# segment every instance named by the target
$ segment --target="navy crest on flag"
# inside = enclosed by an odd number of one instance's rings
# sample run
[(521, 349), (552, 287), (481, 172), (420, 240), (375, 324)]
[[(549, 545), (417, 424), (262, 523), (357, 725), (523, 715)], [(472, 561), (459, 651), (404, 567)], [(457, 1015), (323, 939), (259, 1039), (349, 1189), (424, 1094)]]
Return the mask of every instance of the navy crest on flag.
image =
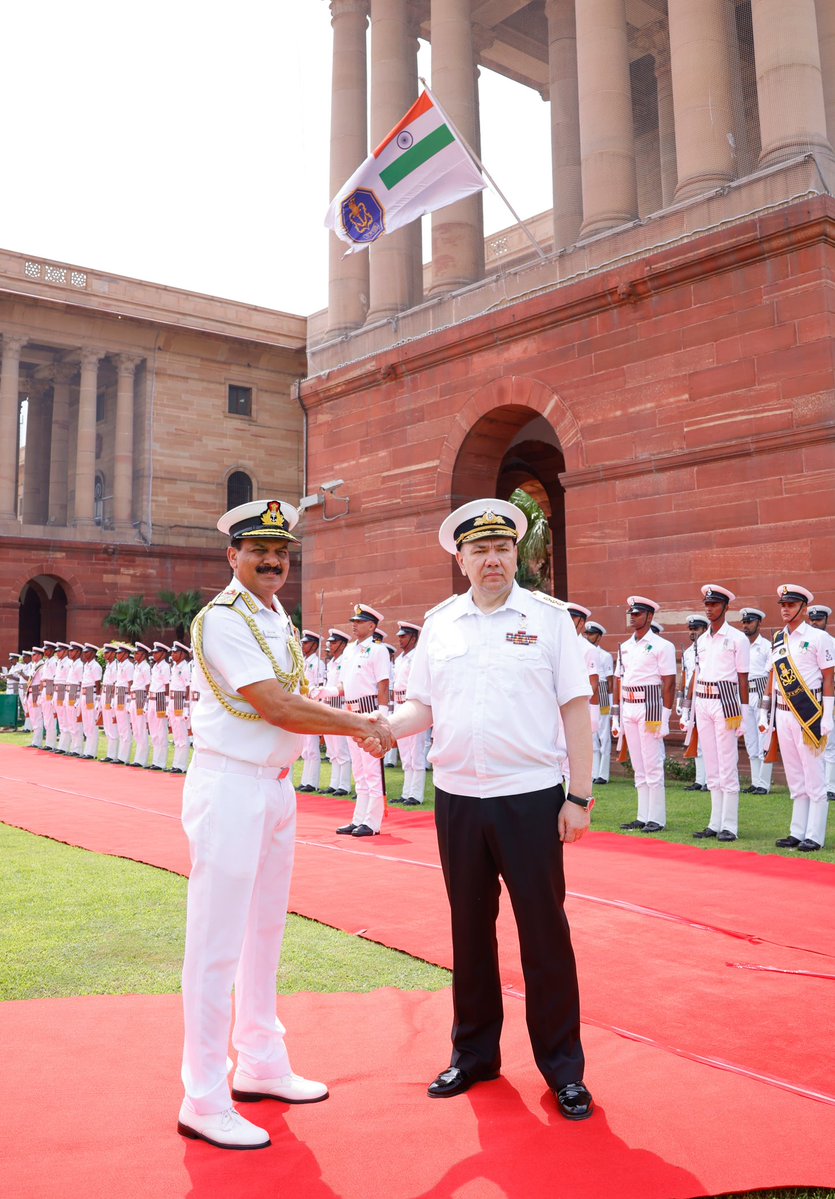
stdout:
[(366, 188), (357, 188), (341, 202), (341, 215), (344, 231), (354, 241), (364, 243), (375, 242), (385, 231), (384, 210), (372, 191)]

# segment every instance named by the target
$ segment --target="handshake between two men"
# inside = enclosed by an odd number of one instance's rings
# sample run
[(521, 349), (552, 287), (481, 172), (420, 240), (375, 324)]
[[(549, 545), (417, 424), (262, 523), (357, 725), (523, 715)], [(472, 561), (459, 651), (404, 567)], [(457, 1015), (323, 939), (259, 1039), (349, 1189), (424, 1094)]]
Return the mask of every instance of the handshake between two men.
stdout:
[(367, 729), (364, 734), (354, 734), (353, 739), (363, 751), (377, 758), (382, 758), (394, 745), (395, 741), (388, 715), (380, 709), (363, 718), (367, 721)]

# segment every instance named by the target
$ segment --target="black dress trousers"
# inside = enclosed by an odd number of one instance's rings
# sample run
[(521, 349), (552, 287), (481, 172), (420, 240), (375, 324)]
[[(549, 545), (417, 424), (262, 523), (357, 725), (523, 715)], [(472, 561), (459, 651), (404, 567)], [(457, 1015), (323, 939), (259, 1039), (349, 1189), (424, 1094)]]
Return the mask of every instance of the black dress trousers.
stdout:
[(436, 788), (436, 824), (442, 866), (451, 910), (453, 949), (453, 1050), (451, 1064), (473, 1074), (492, 1073), (500, 1068), (500, 1039), (503, 1011), (496, 931), (501, 878), (505, 883), (517, 923), (525, 983), (527, 1023), (536, 1063), (549, 1086), (555, 1089), (584, 1077), (584, 1059), (580, 1038), (579, 998), (575, 960), (564, 910), (565, 884), (557, 818), (565, 795), (559, 786), (536, 792), (483, 799), (449, 794)]

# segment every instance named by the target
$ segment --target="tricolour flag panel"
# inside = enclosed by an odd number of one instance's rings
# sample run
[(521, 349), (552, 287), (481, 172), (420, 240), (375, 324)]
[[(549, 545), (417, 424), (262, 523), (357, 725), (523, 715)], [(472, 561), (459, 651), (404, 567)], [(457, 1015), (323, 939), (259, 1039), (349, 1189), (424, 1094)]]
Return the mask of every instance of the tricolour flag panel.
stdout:
[(332, 201), (324, 224), (355, 249), (363, 248), (383, 235), (403, 226), (420, 217), (483, 189), (486, 183), (480, 171), (429, 93), (424, 91), (406, 115), (354, 173)]

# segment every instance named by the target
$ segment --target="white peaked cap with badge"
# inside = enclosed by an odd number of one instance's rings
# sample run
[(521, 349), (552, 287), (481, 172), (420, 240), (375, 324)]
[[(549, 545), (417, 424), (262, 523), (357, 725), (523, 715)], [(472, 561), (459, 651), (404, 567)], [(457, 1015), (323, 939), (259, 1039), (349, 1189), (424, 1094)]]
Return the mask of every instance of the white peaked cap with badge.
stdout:
[(777, 595), (779, 600), (791, 603), (795, 602), (812, 604), (814, 600), (814, 595), (810, 590), (800, 585), (792, 583), (783, 583), (778, 586)]
[(218, 530), (233, 539), (241, 538), (250, 539), (260, 538), (275, 539), (298, 542), (291, 532), (298, 522), (299, 516), (297, 509), (282, 500), (272, 499), (261, 499), (237, 506), (223, 514), (217, 523)]
[(456, 554), (461, 546), (468, 542), (490, 537), (511, 537), (517, 545), (523, 538), (527, 530), (527, 519), (523, 511), (515, 505), (503, 500), (486, 498), (468, 502), (457, 509), (444, 520), (439, 531), (439, 543), (450, 554)]
[(591, 616), (591, 610), (580, 604), (566, 600), (566, 606), (571, 614), (576, 613), (587, 619)]
[(735, 594), (728, 589), (722, 586), (714, 584), (707, 584), (701, 587), (701, 593), (705, 602), (722, 602), (728, 604), (733, 603), (736, 598)]
[(637, 595), (627, 596), (627, 606), (630, 610), (636, 608), (640, 611), (645, 611), (657, 613), (660, 608), (660, 604), (653, 600), (643, 596)]

